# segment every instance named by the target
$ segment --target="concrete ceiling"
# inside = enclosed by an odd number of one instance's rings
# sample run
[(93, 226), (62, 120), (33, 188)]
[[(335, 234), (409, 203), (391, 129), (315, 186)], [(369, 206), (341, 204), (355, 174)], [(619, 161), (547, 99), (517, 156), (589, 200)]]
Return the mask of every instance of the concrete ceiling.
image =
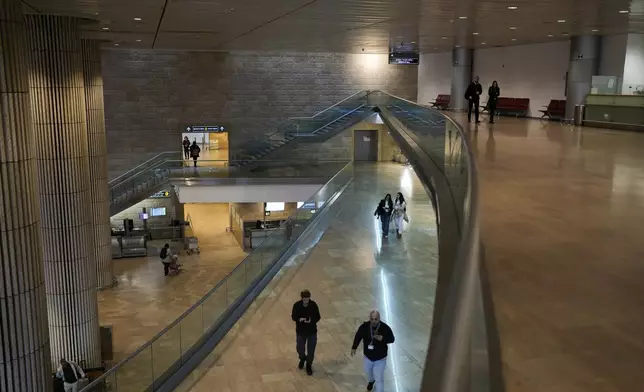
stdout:
[(105, 39), (107, 45), (136, 48), (203, 50), (262, 50), (344, 52), (386, 53), (392, 48), (418, 49), (422, 52), (448, 51), (456, 45), (466, 47), (505, 46), (565, 39), (568, 35), (589, 34), (644, 33), (644, 0), (23, 0), (25, 12), (69, 15), (93, 19), (99, 22), (84, 26), (85, 37)]

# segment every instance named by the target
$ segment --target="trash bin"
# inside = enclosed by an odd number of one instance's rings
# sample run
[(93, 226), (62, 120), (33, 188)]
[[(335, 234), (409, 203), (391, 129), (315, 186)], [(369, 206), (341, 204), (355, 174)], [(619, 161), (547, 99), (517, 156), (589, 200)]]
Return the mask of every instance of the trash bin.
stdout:
[(584, 115), (585, 105), (575, 105), (574, 112), (574, 125), (579, 126), (583, 125)]

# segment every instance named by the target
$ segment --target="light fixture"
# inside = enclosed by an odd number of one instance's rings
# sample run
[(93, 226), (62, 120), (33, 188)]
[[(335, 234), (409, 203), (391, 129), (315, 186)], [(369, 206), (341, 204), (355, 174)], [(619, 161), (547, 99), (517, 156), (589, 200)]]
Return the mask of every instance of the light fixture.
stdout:
[(598, 32), (600, 30), (596, 29), (593, 29), (590, 31), (594, 32)]
[(134, 20), (136, 21), (140, 21), (143, 19), (139, 17), (135, 17)]
[(440, 38), (444, 40), (448, 38), (446, 36), (442, 36), (444, 37), (442, 37)]
[(518, 28), (513, 26), (508, 29), (512, 30), (516, 30)]
[(119, 46), (120, 44), (119, 43), (115, 43), (114, 46)]
[(516, 41), (516, 38), (513, 38), (510, 40), (515, 41)]
[(482, 42), (481, 45), (486, 45), (486, 42)]
[(460, 48), (460, 45), (455, 45), (456, 48)]
[(511, 10), (516, 10), (519, 8), (516, 6), (508, 6), (508, 9)]
[(467, 19), (467, 16), (459, 16), (459, 19), (463, 20)]
[(475, 36), (480, 34), (478, 32), (474, 32), (473, 35), (475, 35)]
[(569, 36), (569, 33), (562, 33), (563, 36)]
[(137, 39), (136, 42), (141, 42), (142, 40), (141, 39)]
[(629, 12), (629, 10), (619, 10), (619, 13), (622, 14), (628, 14)]
[(548, 37), (551, 38), (554, 36), (552, 34), (548, 34)]
[(560, 23), (564, 23), (567, 21), (564, 19), (560, 19), (556, 22)]
[(109, 30), (109, 27), (103, 27), (102, 30), (107, 31)]
[(416, 41), (412, 41), (409, 43), (413, 44), (416, 44)]

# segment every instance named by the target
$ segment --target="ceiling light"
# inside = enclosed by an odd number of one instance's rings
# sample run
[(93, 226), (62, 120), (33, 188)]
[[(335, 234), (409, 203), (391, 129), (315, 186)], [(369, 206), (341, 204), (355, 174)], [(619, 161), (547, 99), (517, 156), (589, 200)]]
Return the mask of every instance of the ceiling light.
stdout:
[(468, 18), (466, 17), (468, 16), (459, 16), (459, 19), (463, 20)]
[(455, 45), (456, 48), (460, 48), (460, 45)]
[(103, 27), (102, 30), (108, 31), (109, 29), (109, 27)]
[(560, 23), (564, 23), (567, 21), (564, 19), (560, 19), (556, 22)]
[(622, 14), (627, 14), (630, 12), (627, 10), (620, 10), (619, 13)]
[(508, 6), (508, 9), (511, 10), (516, 10), (519, 8), (516, 6)]
[(119, 43), (115, 43), (114, 46), (119, 46), (120, 44)]
[(516, 27), (512, 26), (514, 27), (510, 27), (510, 30), (515, 30), (518, 28)]
[(440, 38), (443, 39), (443, 40), (448, 38), (445, 36), (444, 36)]
[(412, 41), (409, 43), (413, 44), (416, 44), (416, 41)]
[(562, 33), (563, 36), (567, 36), (570, 34), (568, 33)]
[(552, 34), (548, 34), (548, 37), (551, 38), (554, 36)]
[(516, 41), (516, 38), (513, 38), (510, 40), (515, 41)]
[(478, 32), (474, 32), (473, 35), (479, 35), (479, 33)]
[(136, 21), (140, 21), (143, 19), (139, 17), (135, 17), (134, 20)]
[(594, 32), (598, 32), (600, 30), (596, 29), (593, 29), (590, 31)]
[(486, 45), (486, 42), (482, 42), (481, 45)]
[(142, 40), (141, 39), (137, 39), (136, 42), (141, 42)]

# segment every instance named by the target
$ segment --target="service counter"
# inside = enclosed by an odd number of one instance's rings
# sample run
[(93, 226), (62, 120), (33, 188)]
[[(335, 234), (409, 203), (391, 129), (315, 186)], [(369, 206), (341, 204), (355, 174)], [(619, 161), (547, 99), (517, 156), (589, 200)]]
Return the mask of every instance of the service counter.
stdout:
[(586, 98), (585, 110), (583, 124), (588, 126), (615, 129), (637, 131), (644, 131), (644, 95), (619, 95), (597, 94), (589, 94)]

